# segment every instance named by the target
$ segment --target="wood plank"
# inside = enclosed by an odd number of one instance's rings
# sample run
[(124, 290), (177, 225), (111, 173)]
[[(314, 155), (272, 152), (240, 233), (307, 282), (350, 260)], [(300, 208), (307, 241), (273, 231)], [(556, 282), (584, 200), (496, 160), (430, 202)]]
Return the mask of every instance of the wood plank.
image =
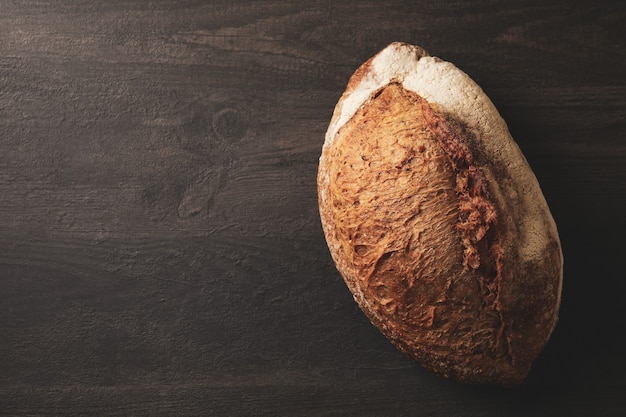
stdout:
[[(619, 1), (374, 1), (257, 2), (253, 1), (54, 1), (14, 0), (0, 5), (0, 415), (240, 415), (339, 416), (432, 415), (493, 416), (623, 415), (626, 366), (619, 329), (626, 318), (621, 295), (626, 291), (620, 262), (626, 225), (626, 124), (624, 120), (626, 57), (625, 6)], [(393, 40), (416, 43), (467, 71), (493, 99), (538, 177), (561, 232), (566, 261), (563, 307), (558, 329), (524, 385), (511, 390), (462, 386), (432, 375), (394, 349), (362, 315), (332, 264), (319, 223), (315, 176), (324, 133), (335, 103), (355, 68)]]

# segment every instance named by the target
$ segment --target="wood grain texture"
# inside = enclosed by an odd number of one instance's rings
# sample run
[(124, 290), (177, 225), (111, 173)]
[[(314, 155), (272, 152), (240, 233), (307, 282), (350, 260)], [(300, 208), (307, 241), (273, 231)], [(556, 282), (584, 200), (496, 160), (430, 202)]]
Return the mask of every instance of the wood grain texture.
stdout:
[[(619, 1), (316, 1), (49, 1), (17, 0), (0, 3), (0, 415), (112, 415), (432, 416), (621, 415), (625, 413), (626, 363), (621, 332), (626, 315), (621, 295), (626, 291), (622, 261), (626, 223), (626, 123), (624, 117), (626, 86), (626, 7)], [(560, 230), (565, 257), (565, 285), (560, 324), (525, 384), (514, 390), (459, 385), (431, 375), (396, 351), (362, 315), (332, 264), (319, 224), (315, 177), (324, 134), (334, 106), (354, 68), (392, 41), (412, 42), (458, 65), (479, 83), (496, 104), (537, 175)]]

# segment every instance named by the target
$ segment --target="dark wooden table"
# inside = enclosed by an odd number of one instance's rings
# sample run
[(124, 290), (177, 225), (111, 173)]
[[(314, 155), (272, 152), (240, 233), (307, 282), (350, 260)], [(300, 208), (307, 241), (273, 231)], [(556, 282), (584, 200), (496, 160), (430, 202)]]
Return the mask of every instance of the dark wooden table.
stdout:
[[(0, 1), (0, 415), (5, 416), (502, 416), (626, 416), (625, 292), (626, 172), (626, 6), (622, 1), (267, 1), (47, 1)], [(492, 98), (536, 173), (560, 230), (565, 256), (565, 286), (559, 326), (525, 383), (513, 389), (461, 385), (435, 376), (399, 353), (363, 316), (335, 269), (324, 241), (317, 210), (316, 171), (323, 138), (333, 107), (355, 67), (395, 40), (418, 44), (467, 71)]]

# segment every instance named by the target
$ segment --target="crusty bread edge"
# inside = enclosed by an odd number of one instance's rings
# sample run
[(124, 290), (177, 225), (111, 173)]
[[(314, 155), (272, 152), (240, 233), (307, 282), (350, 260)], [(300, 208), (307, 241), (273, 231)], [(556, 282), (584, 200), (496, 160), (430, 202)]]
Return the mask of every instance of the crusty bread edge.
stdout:
[[(511, 136), (507, 126), (494, 105), (481, 88), (465, 73), (452, 64), (430, 55), (422, 48), (404, 43), (396, 42), (391, 44), (361, 66), (351, 78), (346, 90), (337, 104), (326, 134), (318, 175), (320, 206), (326, 203), (325, 188), (329, 181), (326, 165), (327, 149), (331, 147), (341, 127), (348, 123), (360, 107), (366, 104), (377, 90), (392, 82), (400, 82), (405, 89), (415, 92), (444, 114), (452, 115), (471, 131), (475, 138), (479, 138), (485, 152), (493, 163), (506, 168), (508, 180), (514, 182), (514, 187), (507, 187), (507, 193), (515, 193), (516, 208), (524, 213), (518, 229), (520, 233), (517, 240), (520, 259), (527, 262), (543, 258), (549, 244), (557, 242), (561, 263), (560, 268), (556, 307), (552, 321), (551, 333), (557, 322), (563, 282), (563, 257), (556, 225), (537, 180), (521, 151)], [(322, 223), (326, 234), (334, 226), (322, 213)], [(359, 301), (367, 305), (361, 294), (355, 294)], [(341, 271), (342, 260), (335, 259)]]

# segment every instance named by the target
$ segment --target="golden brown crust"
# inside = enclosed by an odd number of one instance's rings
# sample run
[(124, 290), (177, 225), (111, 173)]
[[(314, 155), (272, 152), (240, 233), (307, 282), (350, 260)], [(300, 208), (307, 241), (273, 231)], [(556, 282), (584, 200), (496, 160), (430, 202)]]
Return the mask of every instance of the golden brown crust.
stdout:
[[(356, 72), (336, 109), (321, 157), (318, 177), (320, 212), (325, 234), (335, 263), (360, 306), (370, 319), (395, 345), (430, 369), (465, 382), (516, 383), (523, 379), (546, 342), (554, 326), (560, 297), (561, 261), (560, 245), (547, 207), (542, 207), (543, 219), (525, 222), (527, 201), (517, 195), (528, 195), (528, 181), (535, 178), (520, 154), (515, 156), (514, 167), (526, 167), (521, 186), (513, 175), (518, 172), (496, 155), (477, 130), (438, 103), (433, 103), (405, 86), (407, 79), (379, 77), (374, 56)], [(517, 246), (520, 237), (543, 222), (543, 229), (535, 232), (534, 244), (547, 251), (544, 256), (529, 256)], [(420, 49), (410, 49), (408, 60), (417, 60), (426, 53)], [(543, 198), (533, 202), (545, 206)], [(410, 61), (403, 68), (413, 68)]]

